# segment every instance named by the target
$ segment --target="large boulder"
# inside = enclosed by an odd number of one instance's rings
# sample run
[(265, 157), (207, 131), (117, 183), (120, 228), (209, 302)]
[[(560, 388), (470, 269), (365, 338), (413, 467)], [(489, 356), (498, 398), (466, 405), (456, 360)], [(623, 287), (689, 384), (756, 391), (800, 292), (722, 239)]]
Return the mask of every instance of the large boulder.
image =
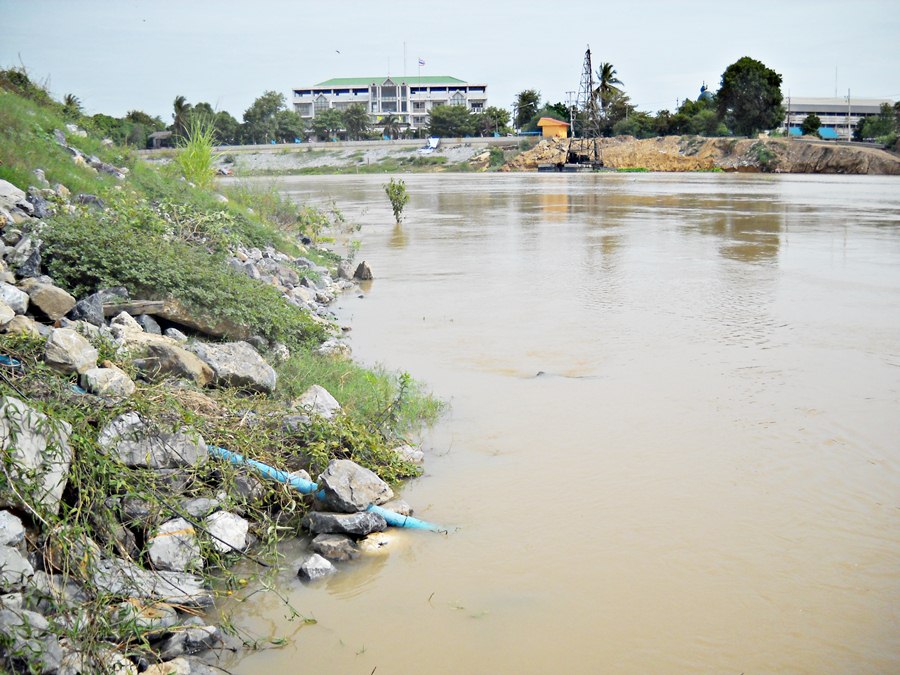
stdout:
[(166, 431), (148, 424), (137, 412), (128, 412), (114, 419), (102, 429), (98, 438), (98, 443), (103, 450), (116, 455), (123, 464), (130, 467), (145, 467), (157, 469), (195, 466), (205, 461), (208, 456), (205, 443), (200, 435), (195, 432), (183, 431)]
[(20, 288), (29, 295), (31, 307), (36, 307), (53, 322), (65, 316), (76, 304), (75, 298), (66, 291), (51, 284), (41, 282), (35, 279), (26, 279), (20, 283)]
[(0, 301), (0, 329), (4, 328), (17, 316), (15, 312), (8, 304), (1, 300)]
[(23, 609), (2, 608), (0, 612), (0, 642), (3, 646), (5, 659), (17, 665), (17, 672), (55, 673), (59, 670), (62, 659), (62, 650), (59, 640), (52, 632), (48, 621), (41, 615), (35, 612)]
[(369, 512), (362, 512), (350, 514), (342, 513), (316, 512), (309, 512), (303, 519), (303, 525), (314, 534), (345, 534), (362, 537), (374, 532), (384, 531), (388, 526), (383, 516)]
[(25, 534), (25, 529), (21, 520), (16, 516), (8, 511), (4, 510), (0, 512), (0, 545), (5, 546), (16, 546), (24, 540)]
[(28, 317), (23, 315), (17, 315), (5, 325), (5, 332), (14, 335), (26, 335), (36, 339), (41, 337), (41, 332), (38, 324)]
[(111, 617), (111, 623), (115, 626), (121, 626), (124, 630), (124, 637), (135, 628), (141, 632), (159, 632), (177, 625), (179, 620), (177, 611), (172, 607), (164, 603), (144, 603), (136, 599), (132, 598), (114, 606)]
[(58, 510), (60, 500), (65, 487), (72, 454), (68, 441), (72, 427), (66, 422), (53, 420), (15, 397), (2, 397), (0, 401), (0, 450), (4, 451), (12, 484), (0, 490), (0, 505), (20, 505), (23, 497), (32, 505), (36, 504), (55, 514)]
[(148, 540), (148, 554), (155, 569), (179, 572), (202, 569), (203, 560), (194, 527), (182, 518), (176, 518), (160, 525), (158, 529)]
[(16, 287), (8, 283), (0, 283), (0, 299), (13, 310), (15, 314), (22, 315), (27, 311), (29, 300), (28, 294)]
[(134, 361), (136, 367), (153, 379), (166, 376), (189, 380), (200, 386), (205, 386), (213, 382), (215, 375), (213, 370), (203, 361), (199, 357), (180, 346), (175, 339), (146, 333), (140, 342), (143, 346), (144, 356)]
[(11, 183), (5, 180), (0, 180), (0, 207), (9, 211), (14, 209), (20, 205), (24, 205), (27, 200), (26, 193)]
[(68, 313), (68, 317), (74, 321), (82, 320), (87, 322), (96, 326), (101, 326), (105, 325), (105, 319), (103, 309), (103, 295), (100, 293), (95, 293), (78, 300)]
[(341, 411), (341, 407), (337, 400), (324, 388), (319, 385), (311, 385), (299, 398), (292, 402), (292, 407), (329, 420), (334, 418), (336, 414)]
[(82, 388), (95, 395), (115, 399), (126, 398), (134, 393), (137, 385), (119, 368), (113, 366), (104, 368), (92, 368), (81, 375), (80, 382)]
[(363, 511), (371, 504), (381, 504), (393, 498), (394, 494), (390, 486), (370, 470), (363, 467), (350, 460), (332, 460), (324, 472), (318, 476), (318, 487), (325, 492), (324, 502), (329, 508), (339, 512), (352, 513)]
[(59, 328), (52, 330), (45, 345), (44, 360), (51, 367), (65, 374), (76, 372), (82, 374), (97, 366), (98, 351), (92, 346), (88, 340), (72, 329)]
[[(201, 626), (183, 626), (173, 631), (171, 635), (156, 646), (158, 656), (166, 662), (167, 669), (163, 671), (166, 675), (179, 675), (183, 673), (193, 675), (209, 672), (218, 672), (210, 668), (210, 671), (198, 670), (188, 660), (180, 658), (184, 655), (195, 654), (215, 648), (221, 645), (223, 641), (223, 635), (221, 630), (214, 626)], [(170, 666), (173, 660), (184, 661), (187, 670), (175, 669)]]
[(215, 377), (215, 384), (219, 386), (232, 387), (266, 393), (272, 393), (276, 387), (277, 375), (275, 371), (248, 342), (241, 341), (221, 344), (209, 343), (195, 343), (192, 347), (192, 351), (213, 369)]
[(35, 573), (33, 566), (18, 550), (10, 546), (0, 545), (0, 593), (7, 593), (21, 590)]
[(91, 581), (98, 591), (123, 598), (148, 598), (165, 602), (190, 606), (208, 607), (213, 604), (213, 595), (209, 589), (204, 588), (202, 579), (190, 573), (163, 571), (155, 572), (146, 570), (131, 562), (116, 558), (100, 560), (94, 567)]
[(224, 511), (219, 511), (207, 517), (204, 522), (207, 531), (211, 537), (214, 548), (220, 552), (227, 553), (235, 551), (240, 552), (247, 547), (247, 536), (249, 529), (248, 521), (235, 514)]

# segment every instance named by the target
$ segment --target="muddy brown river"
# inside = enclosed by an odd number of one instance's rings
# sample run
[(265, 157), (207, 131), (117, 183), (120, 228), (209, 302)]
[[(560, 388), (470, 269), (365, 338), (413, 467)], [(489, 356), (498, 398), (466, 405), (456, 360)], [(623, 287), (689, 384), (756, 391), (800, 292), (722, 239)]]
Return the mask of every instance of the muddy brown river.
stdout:
[[(394, 225), (379, 175), (281, 179), (279, 189), (300, 200), (326, 204), (333, 198), (350, 221), (362, 223), (360, 254), (377, 276), (359, 299), (352, 293), (336, 303), (359, 361), (409, 371), (451, 405), (448, 415), (422, 438), (427, 474), (401, 489), (420, 517), (457, 528), (451, 535), (396, 531), (388, 554), (350, 563), (327, 582), (305, 586), (285, 572), (278, 588), (310, 623), (292, 619), (274, 593), (258, 593), (238, 608), (235, 623), (258, 636), (287, 638), (287, 646), (256, 652), (232, 666), (237, 673), (884, 673), (900, 671), (900, 179), (878, 177), (657, 174), (561, 175), (540, 174), (406, 175), (411, 198), (402, 227)], [(288, 561), (304, 552), (299, 544), (286, 552)]]

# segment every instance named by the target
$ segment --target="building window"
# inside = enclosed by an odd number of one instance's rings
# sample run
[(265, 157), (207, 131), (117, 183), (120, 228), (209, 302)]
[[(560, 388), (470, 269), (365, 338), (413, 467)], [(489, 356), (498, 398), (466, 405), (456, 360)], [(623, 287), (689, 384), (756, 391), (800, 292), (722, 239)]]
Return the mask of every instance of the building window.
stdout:
[(328, 109), (328, 99), (324, 95), (320, 95), (315, 102), (315, 110), (317, 113)]
[(464, 95), (458, 92), (451, 96), (450, 101), (450, 105), (465, 105), (466, 100)]

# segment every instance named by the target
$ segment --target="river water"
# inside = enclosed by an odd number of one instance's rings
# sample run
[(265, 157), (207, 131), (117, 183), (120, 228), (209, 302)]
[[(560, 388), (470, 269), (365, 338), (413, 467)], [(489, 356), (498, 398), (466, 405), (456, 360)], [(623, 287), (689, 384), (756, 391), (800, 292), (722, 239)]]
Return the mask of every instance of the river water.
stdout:
[(379, 176), (289, 178), (278, 187), (299, 200), (337, 204), (351, 221), (362, 223), (362, 253), (377, 277), (370, 286), (337, 302), (358, 360), (409, 371), (451, 405), (446, 418), (423, 437), (427, 474), (401, 490), (421, 517), (458, 528), (450, 536), (396, 531), (390, 554), (346, 564), (338, 576), (309, 587), (285, 574), (279, 589), (314, 626), (287, 620), (285, 607), (270, 593), (257, 593), (239, 609), (237, 624), (260, 635), (288, 636), (289, 645), (253, 654), (235, 665), (235, 672), (398, 673), (900, 672), (900, 179), (875, 177), (654, 174), (563, 175), (535, 174), (428, 175), (405, 176), (411, 197), (403, 227), (395, 227)]

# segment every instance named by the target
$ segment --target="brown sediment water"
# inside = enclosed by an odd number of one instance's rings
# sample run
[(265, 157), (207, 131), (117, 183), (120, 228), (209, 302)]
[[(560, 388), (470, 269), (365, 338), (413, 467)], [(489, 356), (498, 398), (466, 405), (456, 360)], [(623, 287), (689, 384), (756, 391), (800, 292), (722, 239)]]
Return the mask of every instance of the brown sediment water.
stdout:
[(361, 294), (341, 297), (335, 311), (351, 328), (356, 359), (410, 372), (451, 404), (447, 417), (423, 436), (427, 474), (401, 489), (419, 516), (459, 528), (449, 536), (397, 530), (390, 553), (344, 565), (340, 575), (307, 587), (286, 573), (279, 589), (314, 626), (289, 621), (274, 593), (258, 593), (237, 609), (236, 623), (257, 634), (290, 637), (287, 647), (252, 654), (234, 665), (235, 672), (397, 673), (900, 672), (900, 179), (887, 177), (793, 176), (697, 174), (527, 175), (427, 175), (405, 176), (411, 198), (403, 225), (395, 227), (379, 176), (287, 178), (277, 184), (284, 193), (305, 201), (337, 203), (349, 220), (362, 223), (361, 254), (377, 277)]

